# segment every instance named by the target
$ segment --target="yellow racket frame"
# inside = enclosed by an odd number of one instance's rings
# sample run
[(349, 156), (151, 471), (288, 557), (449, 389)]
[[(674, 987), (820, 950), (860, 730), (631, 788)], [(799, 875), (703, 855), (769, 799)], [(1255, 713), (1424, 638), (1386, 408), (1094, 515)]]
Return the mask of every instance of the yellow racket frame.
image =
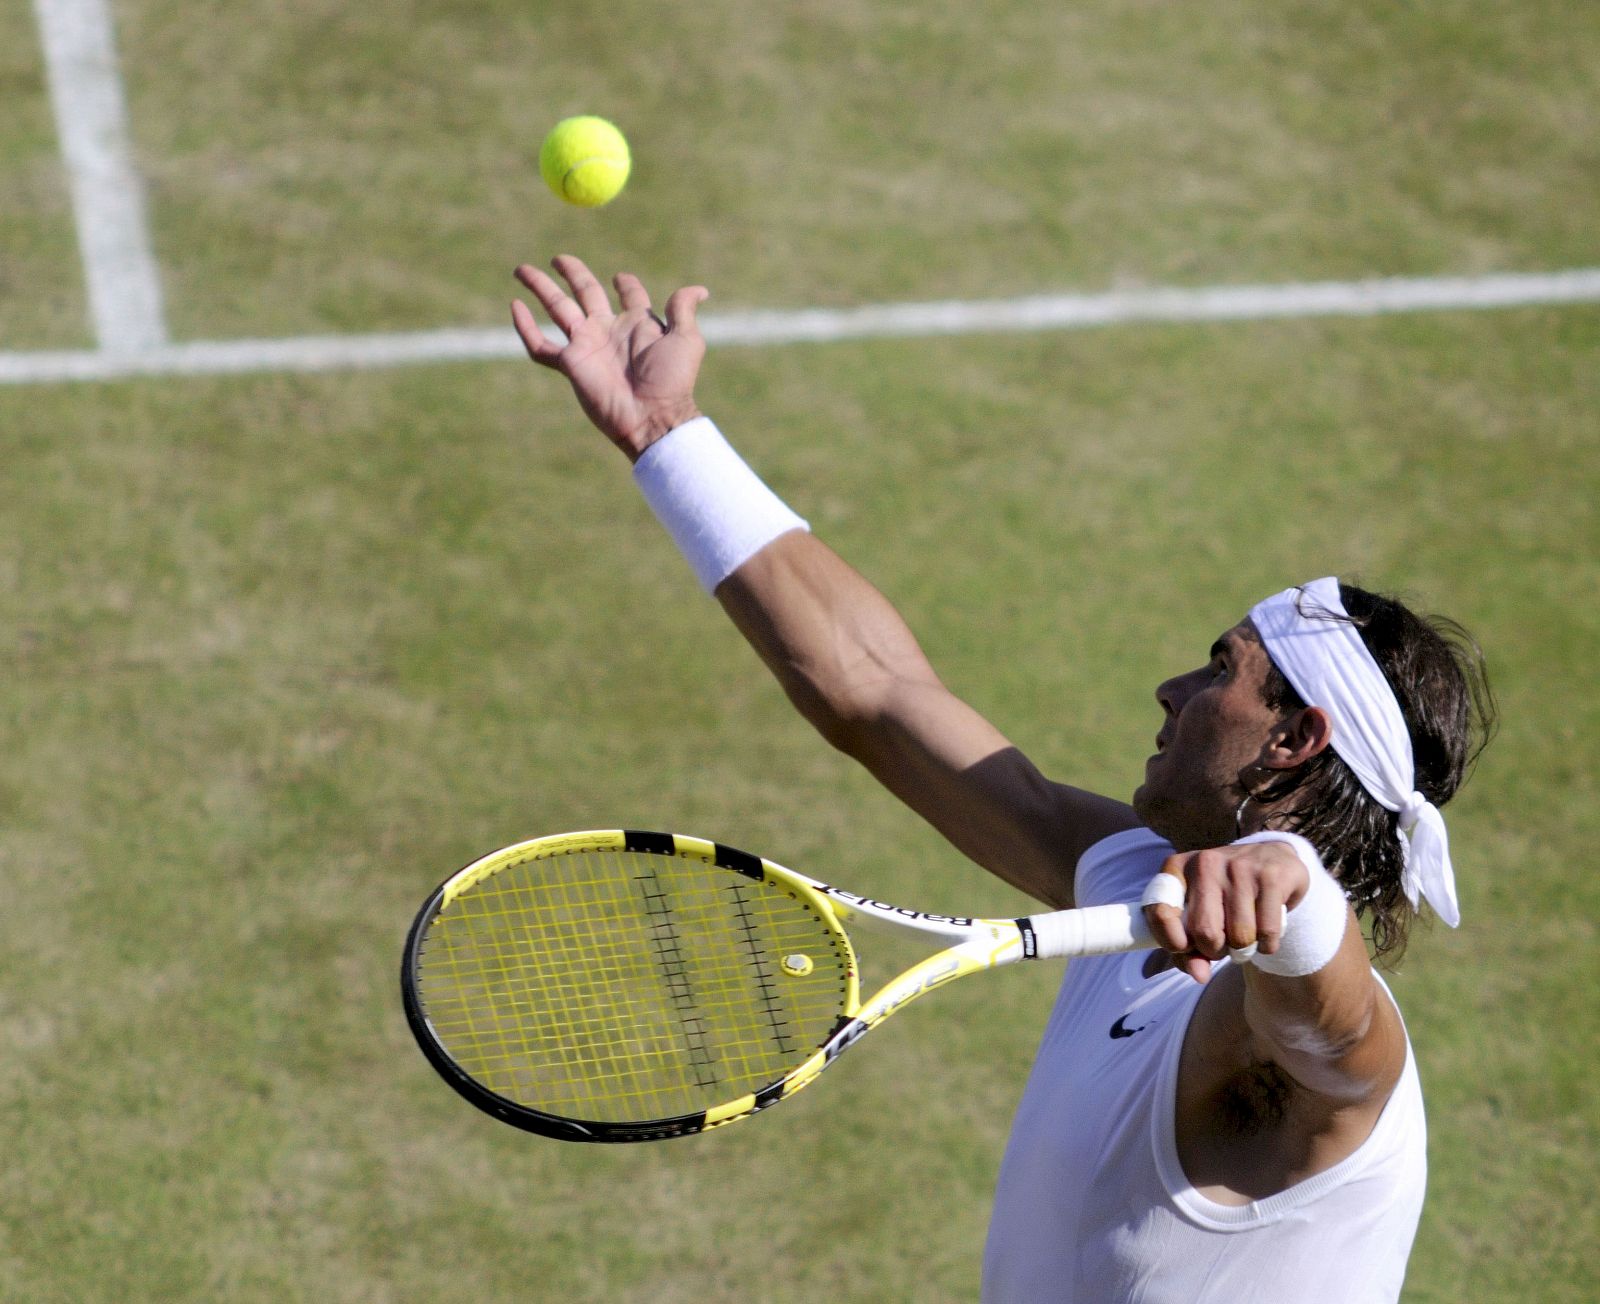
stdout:
[[(982, 919), (929, 914), (858, 896), (725, 844), (686, 835), (613, 828), (560, 834), (517, 843), (474, 861), (446, 879), (422, 906), (409, 932), (402, 964), (402, 991), (408, 1023), (428, 1061), (464, 1098), (497, 1118), (528, 1131), (565, 1140), (589, 1142), (642, 1141), (697, 1134), (739, 1121), (790, 1097), (815, 1080), (843, 1051), (910, 1001), (968, 974), (1028, 958), (1123, 951), (1151, 945), (1136, 904), (1060, 912), (1020, 919)], [(793, 1066), (760, 1087), (705, 1109), (645, 1122), (571, 1118), (529, 1107), (491, 1089), (457, 1061), (429, 1018), (420, 989), (423, 942), (436, 918), (510, 865), (596, 851), (667, 856), (695, 861), (776, 886), (808, 907), (827, 931), (844, 970), (838, 1020), (816, 1046)], [(857, 922), (943, 942), (942, 948), (893, 978), (864, 1002), (860, 999), (858, 963), (845, 926)], [(808, 972), (809, 958), (795, 955), (793, 973)]]

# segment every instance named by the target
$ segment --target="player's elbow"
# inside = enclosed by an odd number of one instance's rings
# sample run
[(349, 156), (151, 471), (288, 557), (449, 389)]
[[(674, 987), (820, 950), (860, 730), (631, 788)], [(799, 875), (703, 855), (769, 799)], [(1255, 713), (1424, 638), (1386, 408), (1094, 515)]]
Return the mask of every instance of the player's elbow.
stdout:
[(852, 693), (817, 694), (803, 699), (791, 692), (791, 698), (807, 720), (830, 746), (859, 762), (868, 763), (883, 751), (889, 726), (879, 697), (862, 692)]
[(1358, 1057), (1371, 1032), (1371, 1016), (1367, 1015), (1336, 1022), (1314, 1021), (1278, 1029), (1274, 1038), (1282, 1049), (1290, 1055), (1332, 1067), (1346, 1064)]
[(835, 749), (859, 761), (870, 752), (871, 731), (863, 717), (847, 708), (842, 708), (832, 702), (804, 703), (791, 696), (801, 713), (825, 742)]
[(891, 668), (864, 657), (852, 665), (834, 664), (824, 667), (792, 665), (780, 677), (790, 701), (826, 742), (836, 749), (863, 763), (883, 750), (888, 737), (897, 732), (895, 703), (901, 695), (902, 678)]

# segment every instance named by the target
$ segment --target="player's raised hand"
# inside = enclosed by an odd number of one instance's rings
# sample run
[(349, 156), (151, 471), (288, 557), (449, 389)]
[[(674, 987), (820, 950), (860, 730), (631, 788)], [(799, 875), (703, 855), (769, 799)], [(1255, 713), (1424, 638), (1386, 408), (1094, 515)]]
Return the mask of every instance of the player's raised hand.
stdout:
[(532, 294), (567, 338), (565, 345), (545, 337), (529, 307), (519, 300), (512, 304), (513, 323), (532, 360), (566, 375), (586, 416), (633, 460), (662, 435), (700, 414), (694, 400), (694, 386), (706, 346), (696, 321), (696, 309), (709, 295), (703, 286), (682, 287), (667, 299), (664, 318), (653, 312), (648, 294), (636, 276), (622, 272), (613, 279), (619, 306), (614, 310), (605, 289), (580, 259), (565, 254), (552, 260), (555, 269), (566, 282), (570, 293), (548, 274), (527, 264), (517, 267), (515, 276)]

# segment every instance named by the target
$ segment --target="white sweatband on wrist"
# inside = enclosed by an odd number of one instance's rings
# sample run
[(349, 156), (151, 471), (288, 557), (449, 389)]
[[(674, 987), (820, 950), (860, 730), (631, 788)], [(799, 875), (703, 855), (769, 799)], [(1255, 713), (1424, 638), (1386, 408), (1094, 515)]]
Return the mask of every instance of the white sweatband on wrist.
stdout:
[(634, 465), (635, 480), (652, 509), (692, 567), (703, 589), (710, 593), (739, 566), (781, 534), (810, 527), (759, 479), (708, 418), (700, 417), (681, 425), (648, 447)]
[(1309, 872), (1309, 888), (1299, 902), (1289, 911), (1277, 951), (1270, 955), (1258, 953), (1249, 959), (1259, 970), (1279, 976), (1305, 976), (1326, 967), (1341, 947), (1348, 922), (1348, 902), (1336, 880), (1326, 870), (1316, 849), (1298, 834), (1269, 830), (1239, 838), (1232, 846), (1279, 841), (1290, 845)]

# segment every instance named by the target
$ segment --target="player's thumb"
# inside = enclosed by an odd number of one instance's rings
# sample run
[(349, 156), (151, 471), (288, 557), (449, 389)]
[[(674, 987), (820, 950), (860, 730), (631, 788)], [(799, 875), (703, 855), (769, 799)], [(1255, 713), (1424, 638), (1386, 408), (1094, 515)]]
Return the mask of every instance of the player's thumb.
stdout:
[(678, 289), (668, 299), (665, 306), (665, 318), (669, 332), (698, 338), (700, 332), (697, 320), (697, 309), (709, 296), (709, 290), (702, 286), (689, 286)]

